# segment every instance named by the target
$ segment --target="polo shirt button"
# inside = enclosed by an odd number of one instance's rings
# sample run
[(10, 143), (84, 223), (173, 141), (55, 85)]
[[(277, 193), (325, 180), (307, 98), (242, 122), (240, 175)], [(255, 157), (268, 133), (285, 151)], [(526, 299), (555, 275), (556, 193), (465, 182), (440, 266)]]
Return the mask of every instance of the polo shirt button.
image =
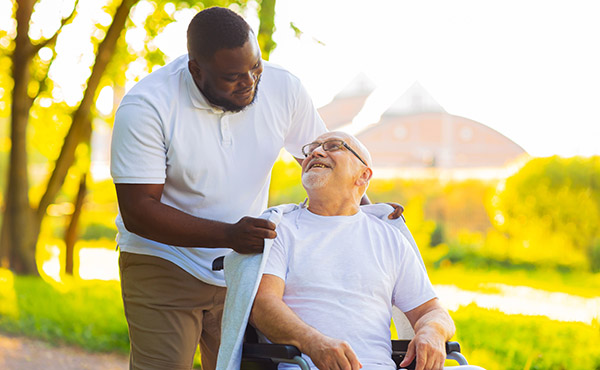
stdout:
[(222, 116), (221, 121), (220, 127), (222, 138), (222, 144), (226, 146), (230, 146), (232, 143), (232, 137), (229, 125), (229, 118), (226, 116)]

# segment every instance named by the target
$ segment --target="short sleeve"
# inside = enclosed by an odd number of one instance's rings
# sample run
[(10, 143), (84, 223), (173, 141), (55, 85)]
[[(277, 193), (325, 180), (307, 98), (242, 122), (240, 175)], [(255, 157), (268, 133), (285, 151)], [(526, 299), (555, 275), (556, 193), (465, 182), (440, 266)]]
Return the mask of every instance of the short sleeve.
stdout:
[(399, 241), (402, 251), (400, 255), (400, 260), (397, 264), (399, 268), (392, 296), (392, 303), (402, 311), (407, 312), (436, 297), (436, 294), (425, 270), (404, 236), (399, 235)]
[(298, 90), (295, 101), (295, 108), (292, 114), (292, 121), (284, 141), (284, 146), (286, 150), (296, 158), (302, 158), (301, 147), (327, 131), (324, 123), (317, 111), (308, 93), (302, 85), (298, 81)]
[(121, 104), (116, 112), (111, 145), (111, 173), (114, 183), (164, 183), (166, 176), (166, 151), (165, 138), (160, 118), (157, 113), (148, 106), (135, 102)]
[(280, 278), (285, 281), (287, 276), (288, 264), (287, 251), (282, 242), (281, 238), (279, 236), (274, 239), (273, 244), (270, 250), (264, 270), (263, 274), (269, 274), (274, 275)]

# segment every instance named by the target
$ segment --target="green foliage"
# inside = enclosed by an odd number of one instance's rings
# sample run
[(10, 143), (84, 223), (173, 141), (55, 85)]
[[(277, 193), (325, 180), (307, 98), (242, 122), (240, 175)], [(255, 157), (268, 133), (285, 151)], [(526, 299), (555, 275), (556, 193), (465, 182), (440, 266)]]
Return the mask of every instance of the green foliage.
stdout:
[(113, 239), (117, 233), (116, 227), (112, 226), (108, 226), (104, 224), (98, 223), (90, 223), (85, 229), (80, 238), (82, 240), (95, 240), (104, 238), (109, 239)]
[(287, 203), (300, 203), (307, 197), (306, 193), (301, 183), (301, 169), (298, 163), (292, 158), (286, 158), (284, 159), (280, 157), (275, 163), (271, 173), (271, 184), (269, 192), (269, 206)]
[(582, 323), (558, 322), (541, 316), (506, 315), (498, 311), (482, 309), (473, 304), (451, 313), (457, 328), (457, 339), (461, 344), (470, 363), (482, 366), (489, 370), (520, 370), (524, 369), (539, 370), (600, 370), (600, 348), (597, 344), (600, 339), (600, 327), (597, 322), (590, 326)]
[(551, 266), (562, 266), (572, 268), (591, 268), (596, 270), (600, 268), (593, 259), (595, 242), (600, 234), (600, 157), (581, 158), (583, 157), (563, 158), (562, 157), (536, 158), (527, 163), (518, 173), (507, 179), (492, 201), (491, 214), (497, 230), (506, 237), (505, 248), (510, 249), (510, 259), (519, 262), (529, 262)]

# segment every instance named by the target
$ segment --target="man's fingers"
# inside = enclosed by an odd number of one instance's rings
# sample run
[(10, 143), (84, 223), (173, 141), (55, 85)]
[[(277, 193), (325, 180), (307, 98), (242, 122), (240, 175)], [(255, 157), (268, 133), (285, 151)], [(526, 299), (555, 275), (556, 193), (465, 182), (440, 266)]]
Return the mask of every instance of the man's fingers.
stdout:
[(414, 341), (411, 341), (408, 346), (406, 354), (403, 360), (400, 364), (401, 367), (405, 367), (409, 365), (413, 360), (415, 358), (415, 354)]
[(402, 215), (404, 211), (404, 207), (401, 205), (396, 203), (388, 202), (390, 203), (386, 203), (394, 208), (394, 210), (388, 215), (388, 219), (396, 219), (400, 217), (404, 218)]
[(349, 349), (345, 351), (346, 357), (351, 365), (351, 369), (354, 370), (358, 370), (362, 368), (362, 366), (353, 350), (350, 347)]
[(268, 220), (261, 218), (254, 218), (253, 221), (253, 225), (257, 227), (266, 229), (275, 230), (276, 226), (274, 223)]
[(425, 370), (430, 368), (426, 367), (428, 358), (429, 357), (425, 354), (427, 353), (420, 353), (418, 357), (417, 358), (416, 363), (415, 370)]

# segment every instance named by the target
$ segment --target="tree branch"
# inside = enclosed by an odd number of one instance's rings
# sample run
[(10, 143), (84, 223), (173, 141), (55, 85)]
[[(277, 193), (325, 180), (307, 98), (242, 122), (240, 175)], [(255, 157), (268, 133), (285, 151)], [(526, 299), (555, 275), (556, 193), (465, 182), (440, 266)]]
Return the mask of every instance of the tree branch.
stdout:
[(113, 21), (108, 30), (105, 37), (98, 47), (95, 63), (80, 105), (74, 113), (71, 126), (67, 134), (59, 156), (55, 163), (55, 167), (51, 175), (47, 185), (46, 190), (40, 201), (36, 214), (38, 222), (41, 222), (46, 212), (48, 206), (53, 202), (63, 183), (69, 169), (72, 165), (75, 159), (75, 150), (89, 128), (90, 122), (90, 112), (94, 97), (102, 76), (115, 50), (117, 42), (121, 33), (124, 28), (131, 9), (138, 0), (123, 0), (117, 9), (113, 18)]
[(76, 0), (74, 4), (73, 8), (70, 14), (66, 17), (61, 20), (61, 24), (60, 26), (51, 38), (44, 40), (37, 44), (33, 45), (32, 54), (35, 55), (42, 48), (52, 43), (55, 43), (58, 37), (64, 26), (72, 22), (73, 19), (75, 18), (77, 6), (78, 6), (79, 0)]

